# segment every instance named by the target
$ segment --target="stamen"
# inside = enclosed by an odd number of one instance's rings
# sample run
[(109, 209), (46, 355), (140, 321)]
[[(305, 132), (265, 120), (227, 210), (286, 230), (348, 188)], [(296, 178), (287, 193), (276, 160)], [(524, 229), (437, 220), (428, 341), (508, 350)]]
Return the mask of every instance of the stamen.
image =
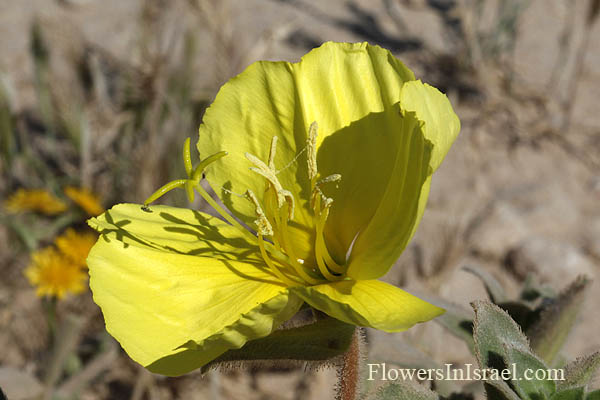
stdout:
[(320, 186), (319, 187), (327, 183), (336, 182), (342, 181), (341, 180), (342, 177), (341, 174), (332, 174), (316, 182), (316, 186)]
[(269, 256), (265, 249), (263, 237), (260, 233), (258, 236), (258, 242), (261, 254), (265, 262), (271, 271), (281, 280), (285, 283), (290, 286), (297, 286), (302, 284), (301, 282), (295, 281), (288, 277), (283, 274), (283, 272), (278, 269), (272, 261)]
[(294, 198), (291, 192), (287, 190), (283, 189), (281, 192), (281, 194), (284, 198), (288, 205), (288, 215), (287, 220), (292, 220), (294, 216), (295, 205)]
[(311, 182), (311, 185), (314, 185), (314, 180), (318, 174), (317, 165), (316, 149), (318, 130), (318, 126), (316, 120), (310, 125), (307, 140), (307, 152), (308, 172), (309, 178)]
[(316, 224), (315, 254), (318, 263), (324, 261), (330, 270), (336, 273), (343, 274), (346, 269), (333, 260), (328, 250), (324, 237), (324, 229), (325, 223), (329, 214), (329, 210), (333, 202), (333, 199), (325, 197), (318, 187), (315, 188), (318, 193), (315, 203), (313, 205), (313, 209), (318, 217)]
[(276, 192), (278, 203), (278, 207), (281, 208), (286, 201), (286, 199), (283, 193), (284, 190), (281, 185), (275, 174), (275, 171), (267, 166), (265, 163), (255, 156), (249, 153), (245, 153), (246, 158), (253, 163), (257, 167), (251, 167), (250, 170), (254, 171), (265, 178), (274, 188)]
[[(274, 195), (272, 186), (268, 186), (268, 187), (264, 194), (265, 212), (266, 216), (271, 222), (277, 226), (278, 223), (275, 217), (275, 203), (277, 202), (276, 195)], [(273, 241), (277, 250), (281, 250), (281, 246), (282, 240), (278, 229), (275, 230), (273, 237)]]
[(299, 262), (291, 243), (287, 226), (287, 221), (285, 218), (281, 218), (282, 225), (280, 230), (282, 234), (283, 240), (283, 246), (285, 250), (289, 257), (289, 261), (291, 265), (298, 275), (304, 280), (308, 283), (314, 285), (320, 283), (320, 281), (308, 275), (303, 266)]
[(332, 174), (314, 183), (313, 187), (313, 191), (311, 197), (311, 205), (316, 215), (320, 215), (321, 209), (315, 208), (315, 201), (317, 198), (328, 199), (323, 193), (320, 187), (328, 183), (341, 181), (341, 174)]
[(324, 260), (328, 268), (332, 271), (339, 274), (343, 274), (345, 272), (345, 268), (337, 263), (331, 256), (326, 245), (324, 237), (324, 226), (328, 216), (329, 212), (329, 207), (326, 207), (319, 219), (317, 223), (316, 231), (316, 235), (315, 252), (318, 261), (321, 257)]
[[(325, 263), (321, 253), (322, 253), (322, 249), (320, 249), (320, 243), (317, 238), (317, 240), (315, 248), (315, 253), (317, 264), (321, 273), (327, 280), (332, 281), (338, 280), (341, 278), (338, 276), (333, 275), (329, 272), (328, 267)], [(319, 235), (318, 231), (316, 235)]]
[(253, 222), (257, 225), (258, 229), (257, 231), (260, 236), (273, 236), (273, 230), (272, 226), (261, 207), (254, 193), (249, 188), (245, 194), (248, 199), (255, 205), (255, 212), (258, 218)]
[(270, 169), (274, 171), (275, 169), (274, 161), (276, 153), (276, 147), (278, 139), (279, 138), (275, 135), (272, 139), (271, 145), (268, 162), (268, 166)]

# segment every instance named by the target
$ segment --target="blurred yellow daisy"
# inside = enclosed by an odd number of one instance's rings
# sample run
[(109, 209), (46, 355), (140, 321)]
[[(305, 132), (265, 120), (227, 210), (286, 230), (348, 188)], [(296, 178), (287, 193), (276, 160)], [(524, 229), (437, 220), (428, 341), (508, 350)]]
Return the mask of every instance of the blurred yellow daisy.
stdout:
[(70, 228), (64, 233), (55, 239), (55, 243), (61, 253), (73, 263), (80, 267), (87, 267), (86, 259), (90, 250), (97, 240), (97, 235), (91, 232), (78, 232), (71, 228)]
[(48, 215), (54, 215), (62, 213), (67, 209), (67, 205), (61, 200), (56, 197), (46, 190), (42, 189), (37, 189), (29, 190), (21, 188), (9, 197), (4, 203), (5, 208), (12, 213), (18, 213), (30, 211), (39, 212)]
[(85, 288), (84, 282), (87, 275), (82, 269), (53, 247), (47, 247), (32, 254), (32, 259), (31, 264), (25, 269), (25, 275), (31, 284), (37, 287), (37, 295), (41, 297), (44, 296), (54, 296), (61, 300), (66, 294), (70, 293), (74, 294), (81, 293)]
[(80, 188), (69, 186), (64, 189), (66, 195), (89, 215), (92, 216), (97, 216), (103, 213), (105, 210), (101, 205), (99, 197), (87, 188)]

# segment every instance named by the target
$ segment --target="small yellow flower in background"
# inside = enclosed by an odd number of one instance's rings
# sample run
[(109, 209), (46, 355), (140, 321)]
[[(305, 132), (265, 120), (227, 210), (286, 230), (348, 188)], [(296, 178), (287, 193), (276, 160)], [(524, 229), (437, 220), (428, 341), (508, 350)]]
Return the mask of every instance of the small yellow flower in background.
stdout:
[(87, 266), (86, 259), (90, 250), (97, 240), (97, 235), (92, 232), (78, 232), (71, 228), (70, 228), (64, 233), (55, 239), (55, 245), (63, 255), (76, 265), (83, 268)]
[(42, 189), (36, 189), (30, 190), (21, 188), (7, 199), (4, 203), (5, 208), (12, 213), (28, 212), (29, 211), (42, 213), (48, 215), (55, 215), (66, 211), (67, 205), (61, 200), (56, 197), (46, 190)]
[(85, 271), (78, 265), (74, 264), (71, 260), (61, 253), (54, 247), (51, 246), (35, 252), (32, 255), (32, 261), (25, 271), (25, 275), (33, 286), (37, 286), (37, 295), (41, 297), (44, 296), (53, 296), (59, 299), (63, 298), (69, 293), (74, 294), (81, 293), (85, 288), (84, 283), (87, 277)]
[(87, 188), (79, 188), (71, 186), (67, 186), (64, 191), (67, 196), (90, 216), (97, 216), (103, 213), (105, 210), (102, 206), (99, 197)]
[[(379, 279), (390, 269), (414, 234), (425, 208), (432, 177), (458, 134), (461, 125), (445, 95), (420, 80), (387, 50), (366, 44), (327, 43), (305, 55), (299, 63), (257, 62), (223, 86), (204, 116), (197, 145), (203, 160), (193, 169), (188, 139), (183, 154), (187, 178), (165, 184), (142, 205), (122, 204), (87, 222), (102, 234), (89, 256), (90, 286), (104, 316), (107, 328), (132, 358), (150, 370), (167, 375), (179, 375), (205, 365), (228, 350), (241, 348), (246, 342), (267, 336), (298, 311), (304, 302), (331, 317), (350, 324), (397, 332), (438, 316), (445, 311)], [(163, 194), (176, 187), (184, 187), (191, 201), (197, 191), (224, 219), (188, 209), (148, 205)], [(200, 183), (204, 175), (230, 213), (213, 200)], [(256, 234), (244, 228), (231, 214), (254, 229)]]

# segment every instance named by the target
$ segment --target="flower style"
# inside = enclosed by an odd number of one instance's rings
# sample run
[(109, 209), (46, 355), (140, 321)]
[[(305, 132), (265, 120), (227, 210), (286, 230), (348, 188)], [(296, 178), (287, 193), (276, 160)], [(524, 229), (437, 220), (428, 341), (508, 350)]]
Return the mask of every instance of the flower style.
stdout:
[(33, 286), (37, 286), (37, 295), (41, 297), (46, 296), (54, 296), (59, 299), (63, 298), (69, 293), (76, 294), (81, 292), (85, 289), (84, 282), (87, 278), (83, 270), (62, 254), (55, 248), (51, 246), (32, 253), (32, 261), (25, 271), (25, 275)]
[(42, 189), (37, 189), (29, 190), (21, 188), (7, 199), (4, 204), (5, 208), (12, 213), (29, 212), (27, 211), (39, 212), (48, 215), (55, 215), (66, 211), (67, 205), (61, 200), (56, 197), (46, 190)]
[(72, 186), (68, 186), (64, 189), (65, 195), (69, 198), (82, 209), (90, 216), (97, 216), (103, 213), (105, 210), (102, 206), (99, 197), (87, 188), (79, 188)]
[[(203, 118), (197, 148), (204, 158), (194, 170), (187, 141), (183, 156), (188, 178), (170, 182), (150, 197), (144, 206), (123, 203), (88, 222), (102, 234), (89, 256), (90, 285), (96, 302), (102, 309), (108, 331), (117, 339), (132, 358), (154, 372), (177, 376), (206, 364), (228, 350), (242, 347), (248, 341), (266, 336), (296, 313), (304, 302), (342, 322), (396, 332), (438, 316), (443, 310), (378, 279), (393, 265), (413, 235), (424, 211), (432, 176), (459, 132), (459, 121), (445, 95), (415, 79), (413, 73), (386, 50), (366, 44), (327, 43), (305, 55), (299, 63), (257, 62), (223, 86)], [(184, 187), (192, 201), (197, 191), (224, 220), (199, 211), (147, 205), (174, 187)], [(231, 215), (199, 185), (204, 175)]]
[(81, 268), (86, 268), (86, 260), (90, 250), (97, 240), (97, 235), (92, 232), (78, 232), (71, 228), (55, 239), (55, 244), (59, 251), (74, 264)]

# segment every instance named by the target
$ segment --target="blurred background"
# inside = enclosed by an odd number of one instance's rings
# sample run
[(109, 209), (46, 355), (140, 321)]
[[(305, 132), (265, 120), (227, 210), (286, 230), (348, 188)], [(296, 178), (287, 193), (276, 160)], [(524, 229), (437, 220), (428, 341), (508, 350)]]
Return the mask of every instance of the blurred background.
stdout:
[[(461, 268), (468, 265), (491, 275), (513, 296), (533, 272), (540, 284), (559, 292), (580, 273), (596, 279), (600, 271), (600, 67), (599, 0), (291, 0), (0, 0), (0, 223), (0, 386), (13, 399), (51, 398), (88, 399), (333, 399), (336, 370), (306, 370), (297, 367), (223, 371), (168, 378), (151, 375), (130, 360), (106, 334), (99, 309), (92, 303), (90, 289), (77, 288), (57, 302), (37, 296), (34, 268), (39, 251), (50, 248), (68, 255), (86, 250), (86, 218), (119, 202), (141, 202), (162, 184), (185, 174), (179, 153), (186, 136), (194, 139), (204, 111), (224, 82), (258, 59), (297, 61), (304, 53), (326, 41), (367, 41), (389, 49), (421, 78), (447, 94), (461, 120), (462, 132), (434, 179), (427, 211), (415, 238), (385, 279), (414, 293), (444, 298), (467, 310), (471, 301), (488, 296), (479, 278)], [(464, 343), (433, 322), (398, 335), (367, 331), (366, 358), (402, 364), (408, 347), (413, 355), (459, 366), (474, 360)], [(562, 351), (568, 360), (600, 348), (599, 284), (592, 283), (575, 327)], [(164, 198), (166, 204), (188, 206), (182, 190)], [(71, 253), (59, 243), (71, 234)]]

